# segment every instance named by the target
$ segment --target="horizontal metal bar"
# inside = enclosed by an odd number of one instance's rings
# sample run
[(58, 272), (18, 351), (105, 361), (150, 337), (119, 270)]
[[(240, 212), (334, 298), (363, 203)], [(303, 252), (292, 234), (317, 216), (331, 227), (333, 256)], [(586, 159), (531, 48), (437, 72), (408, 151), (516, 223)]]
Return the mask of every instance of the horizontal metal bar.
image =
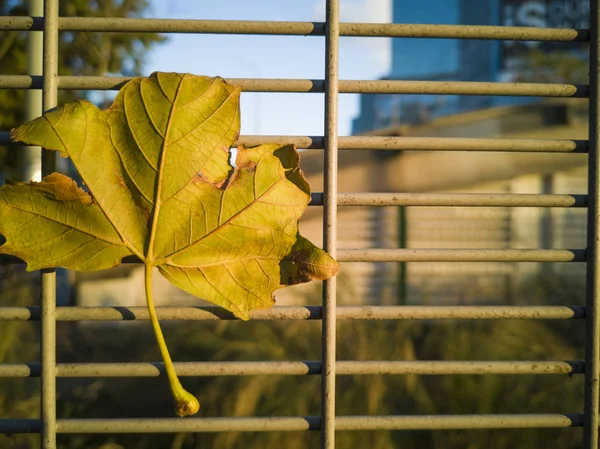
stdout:
[(340, 23), (340, 36), (369, 37), (430, 38), (471, 39), (499, 40), (536, 41), (571, 42), (576, 41), (589, 41), (589, 30), (581, 30), (561, 28), (543, 28), (521, 27), (494, 26), (455, 25), (421, 24), (381, 24), (359, 23)]
[[(484, 207), (587, 207), (587, 195), (543, 194), (466, 194), (454, 193), (450, 194), (394, 193), (339, 193), (338, 198), (338, 206), (440, 206), (457, 207), (461, 206)], [(310, 206), (323, 206), (323, 192), (313, 192)], [(4, 142), (0, 138), (0, 146)]]
[[(338, 320), (408, 320), (461, 319), (583, 319), (585, 315), (585, 307), (580, 305), (574, 306), (343, 306), (337, 307), (336, 314)], [(57, 307), (57, 321), (127, 321), (150, 320), (147, 308), (142, 306), (130, 307), (102, 307)], [(194, 306), (168, 307), (157, 307), (158, 318), (162, 320), (204, 321), (225, 320), (239, 320), (233, 314), (219, 307), (212, 306), (192, 307)], [(277, 306), (272, 308), (254, 310), (250, 312), (250, 320), (256, 321), (265, 320), (320, 320), (322, 316), (321, 306)], [(40, 321), (40, 307), (0, 307), (0, 321)]]
[[(526, 83), (426, 81), (384, 80), (339, 80), (339, 93), (451, 95), (527, 96), (542, 97), (567, 97), (588, 98), (589, 90), (587, 85)], [(304, 93), (324, 93), (324, 80), (298, 79), (274, 79), (230, 78), (225, 80), (240, 87), (247, 92), (266, 92), (283, 93), (287, 92)], [(86, 76), (63, 76), (58, 79), (58, 89), (69, 90), (118, 90), (132, 77)], [(40, 89), (42, 84), (42, 76), (14, 75), (0, 75), (0, 89)]]
[[(535, 139), (520, 139), (448, 138), (410, 137), (370, 136), (340, 136), (339, 141), (339, 150), (382, 150), (423, 151), (470, 151), (525, 152), (578, 153), (587, 153), (587, 140)], [(292, 144), (301, 149), (324, 149), (324, 136), (287, 136), (249, 135), (240, 137), (238, 141), (234, 143), (235, 148), (239, 145), (252, 146), (268, 143)], [(11, 144), (10, 134), (6, 132), (0, 132), (0, 146)]]
[[(272, 417), (196, 418), (102, 419), (57, 419), (57, 432), (61, 434), (156, 433), (199, 432), (226, 432), (297, 431), (320, 430), (321, 424), (320, 417)], [(496, 429), (519, 428), (551, 428), (582, 427), (584, 417), (580, 414), (498, 414), (496, 415), (423, 415), (401, 416), (336, 416), (336, 430), (342, 431), (359, 430), (433, 430), (456, 429)], [(39, 420), (0, 419), (0, 433), (39, 433)]]
[[(423, 137), (366, 136), (339, 137), (340, 149), (348, 150), (361, 149), (374, 150), (431, 151), (471, 151), (528, 152), (587, 153), (587, 141), (583, 140), (534, 139), (484, 138), (445, 138)], [(265, 136), (265, 142), (269, 142), (270, 136)], [(246, 137), (242, 135), (241, 140)]]
[[(338, 206), (433, 206), (456, 207), (575, 207), (579, 208), (587, 207), (587, 195), (543, 194), (476, 194), (454, 193), (436, 193), (432, 194), (424, 193), (339, 193), (337, 196)], [(323, 206), (323, 192), (314, 192), (309, 205), (318, 206)]]
[(13, 31), (42, 31), (44, 27), (43, 21), (43, 17), (19, 16), (4, 16), (0, 18), (0, 30)]
[[(262, 417), (258, 418), (179, 418), (121, 419), (110, 419), (106, 420), (98, 419), (57, 419), (57, 433), (67, 434), (82, 433), (88, 434), (101, 433), (172, 433), (189, 431), (198, 432), (222, 432), (245, 431), (259, 432), (264, 431), (303, 431), (320, 429), (320, 417)], [(39, 421), (33, 420), (0, 419), (0, 433), (38, 433)]]
[[(181, 33), (238, 34), (279, 35), (309, 35), (324, 36), (326, 25), (322, 22), (292, 22), (258, 21), (164, 19), (132, 18), (111, 18), (61, 17), (59, 21), (59, 29), (63, 31), (106, 32)], [(340, 36), (369, 37), (447, 38), (568, 42), (577, 41), (589, 41), (589, 31), (564, 28), (545, 28), (459, 25), (351, 23), (340, 23)], [(43, 29), (42, 17), (2, 17), (0, 21), (0, 30), (39, 31)]]
[(337, 260), (343, 262), (582, 262), (586, 261), (585, 250), (551, 250), (529, 249), (349, 249), (338, 251)]
[(504, 415), (424, 415), (402, 416), (345, 416), (337, 417), (336, 430), (433, 430), (456, 429), (496, 429), (519, 428), (548, 428), (579, 427), (583, 426), (583, 418), (581, 414), (506, 414)]
[(412, 94), (435, 95), (476, 95), (554, 97), (573, 97), (588, 98), (590, 89), (585, 85), (526, 83), (469, 82), (431, 81), (378, 80), (348, 80), (340, 82), (340, 93), (386, 94)]
[[(336, 371), (337, 375), (403, 375), (408, 374), (435, 375), (528, 374), (579, 374), (584, 372), (585, 366), (584, 361), (336, 361)], [(236, 376), (259, 375), (318, 375), (322, 373), (321, 361), (279, 361), (277, 362), (180, 362), (174, 364), (178, 376)], [(165, 373), (164, 363), (155, 362), (151, 363), (103, 363), (57, 364), (57, 377), (67, 378), (112, 377), (156, 377)], [(29, 364), (0, 364), (0, 378), (17, 378), (40, 377), (40, 363)]]
[(585, 315), (585, 306), (576, 306), (343, 306), (337, 308), (337, 320), (426, 320), (465, 319), (570, 319), (583, 319)]

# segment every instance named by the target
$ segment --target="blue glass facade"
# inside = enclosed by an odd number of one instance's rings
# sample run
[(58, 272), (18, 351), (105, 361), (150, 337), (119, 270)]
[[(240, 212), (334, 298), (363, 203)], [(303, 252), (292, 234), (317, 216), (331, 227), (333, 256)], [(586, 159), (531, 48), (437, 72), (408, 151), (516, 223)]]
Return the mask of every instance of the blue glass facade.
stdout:
[[(459, 67), (459, 57), (458, 44), (457, 40), (441, 39), (394, 39), (392, 43), (392, 78), (416, 78), (439, 73), (455, 73)], [(393, 23), (420, 24), (426, 23), (447, 24), (455, 24), (459, 22), (459, 0), (403, 0), (394, 2), (393, 9)]]
[[(519, 42), (482, 40), (428, 39), (395, 38), (392, 44), (392, 70), (387, 79), (446, 81), (477, 81), (510, 82), (518, 81), (526, 66), (531, 63), (531, 51), (567, 51), (585, 59), (586, 49), (582, 43), (565, 43), (553, 44), (534, 42)], [(589, 27), (589, 0), (393, 0), (393, 23), (484, 25), (584, 28)], [(539, 100), (534, 98), (465, 96), (384, 95), (361, 95), (361, 114), (353, 122), (353, 134), (400, 124), (414, 124), (440, 116), (504, 105), (521, 104)]]

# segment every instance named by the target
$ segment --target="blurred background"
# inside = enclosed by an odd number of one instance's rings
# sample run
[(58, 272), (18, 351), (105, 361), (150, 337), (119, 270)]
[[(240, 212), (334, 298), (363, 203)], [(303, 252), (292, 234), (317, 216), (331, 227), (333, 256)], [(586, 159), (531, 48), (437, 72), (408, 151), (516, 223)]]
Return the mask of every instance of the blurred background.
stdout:
[[(172, 71), (235, 78), (324, 78), (324, 41), (323, 37), (60, 33), (60, 75), (147, 75), (154, 71)], [(571, 305), (584, 304), (585, 265), (570, 263), (420, 263), (343, 263), (338, 284), (338, 305)], [(587, 139), (587, 100), (470, 96), (342, 94), (339, 101), (339, 134), (432, 137)], [(433, 39), (340, 38), (340, 79), (587, 83), (587, 44)], [(339, 209), (338, 248), (585, 248), (586, 209), (427, 207), (348, 207)], [(587, 193), (587, 155), (542, 153), (339, 151), (339, 192)], [(583, 358), (583, 321), (493, 321), (453, 321), (339, 322), (338, 327), (338, 360), (574, 360)], [(338, 415), (518, 413), (549, 413), (582, 412), (583, 376), (405, 376), (339, 376), (337, 390)], [(341, 21), (525, 26), (588, 29), (590, 0), (341, 0)], [(177, 361), (240, 360), (315, 360), (320, 358), (320, 321), (298, 322), (163, 322), (172, 357)], [(187, 388), (201, 399), (200, 416), (299, 416), (320, 414), (320, 376), (249, 376), (182, 379)], [(191, 2), (184, 0), (60, 0), (61, 16), (84, 16), (293, 21), (324, 21), (325, 0), (222, 0), (218, 2)], [(58, 418), (173, 416), (166, 378), (152, 379), (58, 379)], [(582, 429), (536, 429), (532, 430), (406, 431), (340, 432), (338, 447), (488, 449), (549, 447), (578, 448)], [(148, 323), (80, 323), (58, 324), (58, 361), (63, 363), (149, 361), (161, 359)], [(311, 448), (318, 446), (319, 433), (275, 433), (58, 436), (63, 449)], [(242, 93), (242, 134), (322, 136), (323, 132), (323, 94)], [(59, 272), (59, 305), (145, 305), (142, 268), (129, 265), (94, 273)], [(39, 360), (39, 328), (36, 322), (0, 322), (0, 363), (25, 363)], [(0, 379), (0, 418), (38, 418), (39, 386), (38, 379)], [(1, 305), (39, 305), (39, 275), (25, 273), (22, 267), (2, 266), (0, 274)], [(31, 33), (0, 31), (0, 75), (36, 74), (27, 56)], [(7, 131), (28, 119), (27, 105), (41, 101), (41, 92), (0, 89), (0, 131)], [(41, 172), (36, 152), (12, 147), (0, 149), (1, 177), (16, 180), (37, 179)], [(276, 296), (278, 305), (321, 304), (320, 285), (314, 283), (281, 290)], [(323, 151), (302, 151), (301, 164), (314, 192), (323, 190)], [(202, 303), (157, 277), (154, 286), (158, 305)], [(301, 232), (318, 245), (322, 242), (322, 209), (311, 206), (301, 221)], [(108, 107), (115, 92), (60, 91), (59, 103), (82, 97)], [(38, 448), (36, 435), (0, 436), (0, 448)], [(32, 15), (28, 1), (0, 0), (1, 15)], [(76, 176), (67, 164), (62, 169)]]

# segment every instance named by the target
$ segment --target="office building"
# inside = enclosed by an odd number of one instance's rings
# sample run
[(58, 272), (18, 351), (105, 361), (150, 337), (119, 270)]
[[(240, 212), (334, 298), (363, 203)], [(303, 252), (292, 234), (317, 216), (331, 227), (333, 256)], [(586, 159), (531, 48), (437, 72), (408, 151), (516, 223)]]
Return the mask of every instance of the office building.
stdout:
[[(384, 79), (402, 80), (515, 82), (520, 81), (575, 82), (578, 72), (554, 70), (549, 55), (562, 55), (566, 58), (582, 60), (581, 73), (586, 74), (585, 63), (587, 56), (587, 45), (581, 42), (552, 43), (481, 40), (394, 38), (392, 46), (392, 61), (391, 74)], [(393, 0), (393, 23), (468, 25), (519, 26), (585, 29), (589, 27), (589, 0)], [(441, 116), (498, 106), (523, 104), (540, 100), (535, 98), (468, 96), (388, 95), (361, 95), (359, 116), (353, 122), (353, 134), (403, 124), (416, 124)]]

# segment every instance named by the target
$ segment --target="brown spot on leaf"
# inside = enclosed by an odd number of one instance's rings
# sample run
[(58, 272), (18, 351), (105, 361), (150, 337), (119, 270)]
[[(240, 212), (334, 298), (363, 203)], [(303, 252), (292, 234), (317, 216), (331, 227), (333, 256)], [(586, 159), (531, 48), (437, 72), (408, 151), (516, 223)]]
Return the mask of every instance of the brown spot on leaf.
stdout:
[(309, 252), (306, 250), (299, 250), (292, 254), (292, 260), (295, 262), (305, 261), (308, 257), (309, 256)]
[(149, 222), (150, 218), (150, 210), (144, 207), (140, 207), (139, 209), (140, 209), (142, 215), (147, 222)]
[(231, 184), (237, 178), (239, 171), (237, 168), (230, 172), (230, 175), (223, 180), (217, 184), (215, 184), (216, 186), (222, 190), (225, 190), (229, 184)]
[[(85, 205), (88, 205), (92, 203), (92, 199), (89, 194), (77, 186), (77, 182), (66, 176), (55, 172), (44, 177), (41, 182), (32, 182), (28, 185), (40, 190), (39, 191), (43, 194), (60, 201), (78, 201)], [(27, 186), (26, 184), (20, 183), (15, 183), (14, 185), (18, 186), (20, 185)]]

